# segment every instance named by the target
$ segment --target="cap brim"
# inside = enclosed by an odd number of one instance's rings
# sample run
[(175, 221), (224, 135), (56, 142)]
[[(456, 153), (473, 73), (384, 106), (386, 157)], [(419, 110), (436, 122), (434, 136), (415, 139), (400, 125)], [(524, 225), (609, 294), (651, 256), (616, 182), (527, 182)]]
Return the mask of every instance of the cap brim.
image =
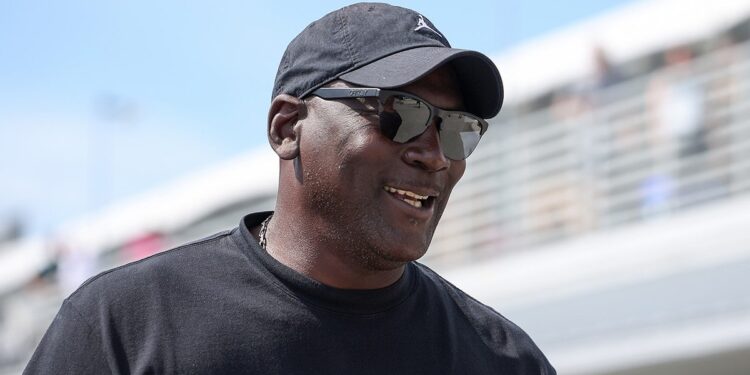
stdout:
[(338, 78), (357, 85), (384, 88), (393, 88), (406, 85), (418, 80), (439, 67), (449, 62), (453, 65), (458, 77), (467, 110), (483, 118), (492, 118), (499, 112), (502, 105), (504, 93), (501, 77), (495, 65), (487, 56), (475, 51), (438, 47), (420, 47), (399, 52), (385, 57), (342, 75)]

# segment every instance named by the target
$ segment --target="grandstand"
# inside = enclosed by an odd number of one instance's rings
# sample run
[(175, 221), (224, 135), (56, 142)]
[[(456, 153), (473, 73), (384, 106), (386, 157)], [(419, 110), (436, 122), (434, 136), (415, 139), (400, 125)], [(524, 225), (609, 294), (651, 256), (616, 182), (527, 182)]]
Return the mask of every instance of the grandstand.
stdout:
[[(424, 262), (469, 293), (503, 313), (529, 332), (561, 374), (661, 375), (676, 374), (750, 374), (750, 234), (750, 140), (750, 88), (750, 3), (730, 0), (711, 7), (697, 1), (641, 1), (527, 43), (495, 58), (507, 85), (508, 103), (468, 162), (466, 175), (455, 189)], [(68, 291), (61, 281), (68, 259), (89, 266), (90, 273), (236, 225), (245, 212), (273, 209), (277, 167), (272, 151), (260, 150), (65, 225), (55, 241), (72, 249), (51, 253), (49, 240), (23, 239), (0, 247), (0, 373), (18, 373)]]

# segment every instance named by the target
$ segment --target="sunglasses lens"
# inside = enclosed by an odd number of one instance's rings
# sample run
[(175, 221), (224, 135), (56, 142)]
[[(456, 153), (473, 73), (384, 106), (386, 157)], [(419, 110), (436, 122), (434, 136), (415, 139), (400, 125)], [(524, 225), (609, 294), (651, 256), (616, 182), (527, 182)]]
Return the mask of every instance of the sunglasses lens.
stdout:
[[(406, 143), (423, 133), (427, 128), (431, 113), (429, 106), (418, 99), (406, 96), (393, 95), (386, 98), (382, 103), (380, 115), (380, 127), (382, 134), (398, 143)], [(478, 118), (465, 113), (444, 111), (441, 115), (440, 134), (441, 145), (446, 157), (455, 160), (463, 160), (471, 154), (478, 144), (481, 137), (482, 125)]]
[(446, 156), (451, 159), (456, 160), (462, 160), (468, 157), (474, 150), (478, 144), (481, 138), (482, 125), (479, 119), (473, 117), (463, 113), (452, 112), (443, 114), (440, 135), (441, 145)]
[(380, 117), (380, 127), (383, 134), (394, 141), (400, 143), (405, 143), (418, 136), (426, 130), (428, 121), (430, 116), (430, 110), (427, 105), (417, 99), (403, 96), (390, 96), (383, 102)]

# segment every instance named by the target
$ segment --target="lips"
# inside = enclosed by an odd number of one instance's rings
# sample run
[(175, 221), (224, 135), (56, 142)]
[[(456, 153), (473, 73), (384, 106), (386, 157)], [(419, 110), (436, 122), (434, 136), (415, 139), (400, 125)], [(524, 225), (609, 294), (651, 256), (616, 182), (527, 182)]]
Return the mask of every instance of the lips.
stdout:
[(426, 208), (430, 207), (434, 199), (434, 195), (423, 195), (410, 190), (396, 188), (391, 186), (387, 185), (383, 187), (385, 191), (389, 193), (396, 198), (416, 208)]

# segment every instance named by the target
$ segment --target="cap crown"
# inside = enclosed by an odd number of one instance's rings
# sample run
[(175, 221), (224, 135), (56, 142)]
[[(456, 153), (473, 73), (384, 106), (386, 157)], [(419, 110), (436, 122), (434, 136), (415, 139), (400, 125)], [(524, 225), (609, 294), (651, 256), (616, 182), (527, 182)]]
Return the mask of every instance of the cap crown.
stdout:
[(285, 93), (300, 98), (305, 96), (315, 89), (337, 78), (343, 74), (386, 56), (405, 50), (421, 47), (450, 47), (449, 43), (438, 29), (425, 17), (409, 9), (381, 3), (357, 3), (330, 13), (307, 26), (288, 46), (280, 63), (275, 82), (272, 97)]

